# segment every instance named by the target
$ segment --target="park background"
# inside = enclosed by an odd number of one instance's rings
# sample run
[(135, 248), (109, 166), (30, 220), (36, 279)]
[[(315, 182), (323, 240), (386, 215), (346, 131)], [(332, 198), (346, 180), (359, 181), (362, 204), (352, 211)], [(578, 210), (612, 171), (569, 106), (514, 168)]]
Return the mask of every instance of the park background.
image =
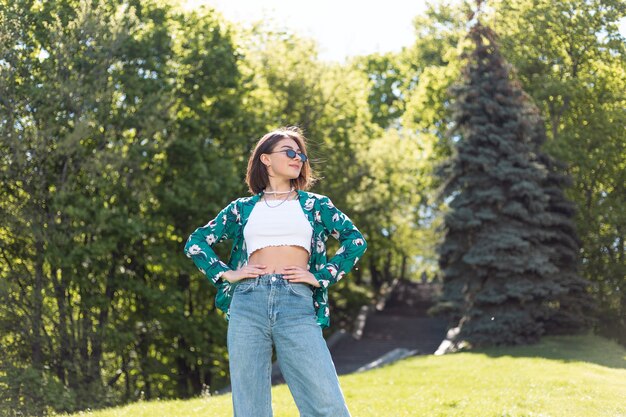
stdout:
[[(430, 2), (413, 21), (414, 41), (397, 51), (356, 56), (339, 63), (319, 58), (317, 42), (270, 20), (246, 26), (233, 23), (211, 7), (186, 8), (174, 3), (142, 1), (4, 1), (0, 2), (0, 138), (2, 187), (0, 191), (0, 411), (10, 415), (70, 412), (146, 400), (195, 397), (228, 385), (225, 320), (213, 307), (214, 290), (181, 252), (187, 236), (236, 197), (248, 194), (243, 179), (250, 149), (262, 134), (279, 126), (297, 124), (308, 135), (313, 167), (323, 179), (312, 190), (330, 196), (365, 234), (369, 248), (356, 270), (332, 289), (333, 329), (350, 327), (359, 308), (395, 279), (440, 281), (445, 289), (436, 310), (461, 329), (453, 344), (464, 349), (527, 344), (559, 334), (591, 334), (626, 343), (625, 191), (626, 175), (624, 37), (619, 30), (626, 8), (620, 1), (497, 0), (483, 3)], [(524, 170), (510, 171), (500, 163), (510, 157)], [(609, 367), (625, 368), (618, 352)], [(500, 95), (480, 97), (491, 84)], [(228, 246), (217, 247), (225, 260)]]

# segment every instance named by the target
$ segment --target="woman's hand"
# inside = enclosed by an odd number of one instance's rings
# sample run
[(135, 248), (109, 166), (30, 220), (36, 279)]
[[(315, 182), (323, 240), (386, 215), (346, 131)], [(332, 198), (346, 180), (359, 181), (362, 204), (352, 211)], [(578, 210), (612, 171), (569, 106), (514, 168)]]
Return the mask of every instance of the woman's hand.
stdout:
[(221, 276), (230, 283), (234, 283), (247, 278), (255, 278), (266, 273), (265, 271), (266, 265), (254, 264), (248, 264), (237, 270), (232, 270), (224, 272), (225, 273)]
[(306, 283), (311, 285), (315, 287), (320, 287), (320, 284), (313, 274), (307, 270), (301, 267), (297, 266), (288, 266), (283, 268), (283, 278), (290, 282), (297, 283)]

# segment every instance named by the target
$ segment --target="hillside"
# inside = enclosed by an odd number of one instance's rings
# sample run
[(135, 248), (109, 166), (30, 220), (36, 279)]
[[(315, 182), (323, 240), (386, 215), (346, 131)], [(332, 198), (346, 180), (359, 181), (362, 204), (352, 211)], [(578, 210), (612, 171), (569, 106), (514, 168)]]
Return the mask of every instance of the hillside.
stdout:
[[(377, 416), (449, 416), (512, 417), (516, 416), (609, 417), (626, 416), (626, 349), (608, 340), (595, 336), (547, 337), (538, 345), (510, 348), (501, 348), (442, 356), (416, 356), (376, 370), (342, 376), (341, 381), (352, 415), (356, 417)], [(230, 395), (224, 395), (185, 401), (162, 401), (138, 403), (120, 408), (76, 414), (81, 416), (106, 417), (200, 416), (223, 417), (232, 416)], [(273, 389), (274, 416), (279, 417), (292, 417), (298, 414), (287, 387), (281, 384)]]

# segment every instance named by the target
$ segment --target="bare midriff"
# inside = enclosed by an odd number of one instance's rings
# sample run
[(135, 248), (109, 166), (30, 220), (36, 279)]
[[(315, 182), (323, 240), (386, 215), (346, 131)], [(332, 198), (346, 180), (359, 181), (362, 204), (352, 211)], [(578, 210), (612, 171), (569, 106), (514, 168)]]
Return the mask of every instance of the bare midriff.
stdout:
[(257, 250), (251, 254), (248, 260), (248, 264), (258, 264), (266, 266), (266, 273), (283, 273), (283, 268), (289, 266), (298, 266), (307, 269), (309, 257), (309, 254), (307, 250), (299, 246), (270, 246), (263, 248)]

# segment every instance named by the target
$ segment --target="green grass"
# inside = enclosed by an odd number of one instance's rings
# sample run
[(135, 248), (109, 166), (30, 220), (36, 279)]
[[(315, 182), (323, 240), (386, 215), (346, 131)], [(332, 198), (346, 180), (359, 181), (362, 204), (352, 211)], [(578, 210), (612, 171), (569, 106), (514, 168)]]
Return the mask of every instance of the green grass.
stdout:
[[(518, 416), (609, 417), (626, 416), (626, 349), (605, 339), (594, 336), (546, 337), (540, 344), (521, 347), (492, 349), (441, 356), (423, 356), (410, 358), (392, 365), (363, 373), (341, 376), (341, 384), (353, 417), (446, 416), (507, 417)], [(211, 417), (232, 416), (231, 396), (223, 395), (184, 401), (158, 401), (137, 403), (124, 407), (80, 414), (96, 417), (200, 416)], [(273, 406), (275, 417), (299, 416), (286, 385), (273, 388)]]

